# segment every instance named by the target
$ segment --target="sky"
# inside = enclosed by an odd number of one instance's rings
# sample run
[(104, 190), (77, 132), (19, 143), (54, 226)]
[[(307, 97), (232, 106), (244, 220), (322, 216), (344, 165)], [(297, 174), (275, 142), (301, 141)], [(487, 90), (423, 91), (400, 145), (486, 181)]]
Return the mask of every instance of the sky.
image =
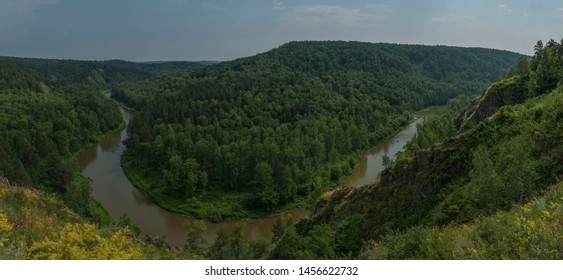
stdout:
[(427, 1), (385, 0), (377, 1), (355, 0), (307, 0), (303, 1), (283, 0), (35, 0), (0, 0), (0, 55), (8, 56), (93, 60), (122, 59), (131, 61), (198, 60), (230, 60), (267, 51), (290, 41), (313, 40), (335, 40), (480, 47), (508, 50), (524, 54), (532, 54), (535, 43), (539, 40), (547, 41), (552, 38), (559, 42), (563, 36), (563, 0), (513, 0), (495, 1), (473, 0), (431, 0)]

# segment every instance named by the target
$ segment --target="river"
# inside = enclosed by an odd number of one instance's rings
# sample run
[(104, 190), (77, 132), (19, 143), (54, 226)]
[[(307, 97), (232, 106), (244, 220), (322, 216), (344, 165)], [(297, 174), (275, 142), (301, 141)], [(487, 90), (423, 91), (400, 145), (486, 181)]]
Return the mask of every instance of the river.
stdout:
[[(81, 170), (81, 174), (91, 179), (93, 196), (109, 212), (113, 219), (118, 219), (124, 212), (130, 217), (133, 223), (137, 226), (146, 234), (155, 234), (163, 236), (171, 246), (182, 247), (185, 241), (189, 224), (195, 220), (191, 216), (184, 215), (170, 212), (161, 208), (143, 193), (134, 187), (125, 175), (120, 163), (120, 158), (125, 148), (124, 142), (128, 137), (125, 129), (109, 136), (80, 154), (77, 159)], [(401, 150), (404, 145), (416, 132), (416, 124), (433, 115), (431, 110), (421, 111), (421, 117), (408, 125), (394, 137), (381, 143), (367, 151), (360, 163), (356, 166), (351, 175), (345, 179), (343, 183), (355, 186), (361, 186), (375, 181), (378, 175), (383, 169), (381, 157), (386, 154), (392, 159), (397, 151)], [(272, 235), (271, 230), (279, 215), (286, 217), (290, 215), (294, 221), (310, 214), (303, 208), (298, 208), (276, 215), (255, 219), (243, 219), (243, 234), (245, 238), (251, 239), (263, 238), (270, 241)], [(229, 232), (234, 229), (236, 222), (213, 223), (206, 221), (207, 230), (203, 235), (210, 243), (214, 240), (217, 232), (221, 229)], [(121, 109), (126, 125), (131, 117), (131, 113), (125, 109)]]
[(386, 154), (393, 161), (397, 152), (401, 151), (406, 143), (416, 134), (417, 128), (417, 124), (421, 123), (435, 115), (435, 112), (431, 109), (426, 109), (419, 112), (419, 117), (414, 121), (405, 126), (401, 131), (392, 138), (382, 142), (379, 144), (371, 148), (366, 152), (357, 166), (353, 170), (351, 174), (342, 182), (345, 184), (358, 187), (371, 183), (376, 181), (378, 176), (384, 169), (382, 157)]

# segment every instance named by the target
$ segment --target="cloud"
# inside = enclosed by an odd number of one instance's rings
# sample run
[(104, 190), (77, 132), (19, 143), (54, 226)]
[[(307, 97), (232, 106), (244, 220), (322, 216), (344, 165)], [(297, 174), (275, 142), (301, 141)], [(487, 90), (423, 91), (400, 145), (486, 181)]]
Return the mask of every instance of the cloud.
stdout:
[(367, 6), (370, 10), (371, 9), (378, 12), (387, 14), (391, 12), (392, 12), (392, 10), (390, 6), (386, 4), (370, 4)]
[(0, 0), (0, 15), (20, 16), (30, 14), (40, 9), (45, 8), (54, 4), (62, 0)]
[(281, 23), (287, 27), (292, 28), (305, 28), (309, 29), (320, 28), (327, 30), (331, 28), (344, 29), (354, 28), (363, 25), (370, 25), (385, 18), (385, 14), (378, 10), (372, 8), (366, 9), (342, 7), (337, 5), (302, 5), (293, 9), (292, 11), (281, 18)]
[(204, 2), (200, 4), (200, 8), (204, 10), (218, 11), (222, 11), (226, 9), (225, 8), (216, 4), (207, 2)]
[(529, 13), (525, 12), (524, 11), (523, 16), (527, 18), (528, 16), (529, 18)]
[(278, 10), (283, 10), (285, 9), (285, 5), (283, 1), (279, 0), (272, 0), (272, 8)]
[(497, 7), (503, 11), (507, 12), (508, 13), (512, 13), (512, 9), (508, 6), (505, 4), (501, 4)]
[(452, 13), (448, 13), (448, 14), (436, 17), (431, 18), (431, 20), (439, 23), (443, 23), (458, 22), (474, 20), (474, 18), (466, 15), (457, 15)]

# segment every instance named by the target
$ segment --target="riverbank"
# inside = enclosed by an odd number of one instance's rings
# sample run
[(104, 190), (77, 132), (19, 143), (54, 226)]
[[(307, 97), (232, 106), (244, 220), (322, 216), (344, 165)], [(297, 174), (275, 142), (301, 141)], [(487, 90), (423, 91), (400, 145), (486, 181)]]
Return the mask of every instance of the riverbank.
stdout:
[[(123, 142), (129, 138), (125, 128), (103, 139), (96, 145), (92, 146), (83, 152), (78, 158), (82, 175), (91, 179), (92, 195), (110, 214), (113, 219), (117, 220), (125, 214), (131, 219), (132, 223), (139, 227), (146, 234), (153, 234), (165, 237), (168, 244), (179, 247), (183, 246), (189, 229), (196, 220), (195, 215), (180, 214), (175, 211), (165, 210), (165, 205), (159, 204), (142, 189), (142, 183), (135, 179), (135, 174), (130, 174), (128, 178), (122, 165), (123, 158), (126, 148)], [(222, 217), (223, 222), (214, 223), (204, 218), (205, 230), (202, 234), (209, 243), (214, 241), (219, 231), (230, 232), (242, 223), (244, 237), (249, 240), (262, 239), (269, 240), (272, 236), (272, 227), (280, 217), (296, 221), (311, 214), (301, 205), (306, 205), (310, 202), (304, 199), (275, 210), (275, 213), (255, 212), (254, 219), (248, 212), (243, 216)], [(403, 148), (395, 138), (400, 132), (394, 136), (385, 140), (391, 150)], [(128, 110), (121, 109), (126, 124), (132, 115)], [(359, 154), (355, 154), (351, 160), (350, 171), (358, 160), (362, 158)], [(232, 196), (228, 199), (240, 200), (240, 196)], [(124, 161), (126, 171), (131, 170)], [(137, 172), (144, 175), (144, 170), (139, 169)], [(201, 217), (206, 218), (207, 212), (203, 212)], [(227, 209), (234, 209), (227, 202)], [(403, 126), (401, 132), (408, 127)], [(373, 172), (366, 170), (368, 174)], [(200, 199), (198, 203), (204, 203)], [(317, 195), (322, 195), (323, 191)], [(212, 205), (217, 208), (217, 204)]]
[(307, 200), (303, 199), (286, 205), (277, 209), (273, 212), (268, 212), (261, 209), (256, 209), (250, 210), (237, 207), (241, 201), (248, 201), (254, 198), (252, 193), (209, 192), (200, 196), (186, 199), (174, 198), (164, 194), (159, 189), (152, 187), (150, 182), (157, 180), (161, 180), (161, 178), (155, 175), (149, 176), (155, 171), (143, 169), (135, 166), (130, 159), (129, 161), (126, 150), (121, 158), (121, 164), (125, 174), (131, 183), (149, 197), (160, 207), (174, 213), (190, 216), (199, 219), (205, 219), (212, 222), (220, 222), (247, 219), (252, 219), (261, 218), (278, 215), (283, 212), (290, 210), (305, 207)]
[[(72, 156), (76, 161), (76, 158), (86, 150), (95, 145), (104, 139), (108, 137), (125, 129), (127, 124), (126, 123), (122, 116), (120, 119), (119, 125), (117, 127), (106, 132), (98, 135), (94, 135), (91, 137), (91, 141), (83, 146), (83, 147), (72, 154)], [(105, 95), (108, 99), (117, 104), (120, 105), (118, 102), (111, 98), (110, 93), (111, 95), (111, 90), (105, 90), (101, 92), (100, 93), (100, 94)]]
[[(134, 186), (145, 194), (160, 207), (168, 211), (214, 222), (261, 218), (275, 215), (293, 209), (305, 207), (309, 202), (313, 201), (325, 192), (341, 184), (361, 185), (373, 182), (377, 176), (383, 169), (381, 162), (381, 155), (389, 153), (392, 160), (394, 155), (416, 132), (416, 124), (424, 120), (422, 118), (433, 114), (431, 107), (415, 113), (415, 118), (391, 137), (387, 138), (368, 150), (352, 154), (340, 162), (347, 167), (337, 179), (328, 183), (326, 188), (302, 197), (295, 201), (269, 211), (255, 207), (258, 203), (257, 193), (262, 190), (255, 190), (244, 192), (218, 192), (210, 191), (191, 198), (183, 199), (166, 193), (166, 189), (159, 186), (158, 182), (163, 181), (162, 174), (150, 168), (144, 168), (134, 163), (134, 159), (128, 156), (126, 150), (121, 157), (120, 162), (126, 176)], [(364, 162), (369, 162), (372, 166), (366, 167)], [(369, 152), (372, 156), (366, 156)], [(390, 145), (394, 148), (389, 149)], [(374, 148), (376, 153), (373, 155)], [(375, 159), (372, 157), (380, 157)]]
[(92, 141), (85, 145), (80, 149), (72, 154), (72, 157), (75, 159), (86, 150), (96, 145), (101, 141), (106, 138), (125, 129), (126, 129), (126, 124), (122, 119), (120, 123), (116, 128), (112, 129), (105, 133), (98, 135), (96, 135), (92, 136)]

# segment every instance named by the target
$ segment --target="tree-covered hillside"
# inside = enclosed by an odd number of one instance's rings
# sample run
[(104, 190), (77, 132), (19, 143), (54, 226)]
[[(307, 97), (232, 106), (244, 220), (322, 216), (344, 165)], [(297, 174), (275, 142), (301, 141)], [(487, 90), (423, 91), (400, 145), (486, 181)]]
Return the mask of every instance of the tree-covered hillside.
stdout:
[[(439, 117), (424, 124), (398, 160), (382, 173), (379, 182), (362, 188), (340, 187), (317, 202), (316, 213), (309, 220), (304, 220), (282, 237), (272, 254), (273, 258), (296, 258), (311, 248), (301, 241), (315, 236), (319, 228), (324, 228), (324, 240), (332, 240), (330, 251), (339, 256), (357, 256), (368, 248), (368, 254), (377, 258), (484, 258), (488, 259), (513, 258), (557, 259), (562, 257), (561, 184), (563, 172), (563, 44), (552, 40), (545, 45), (537, 43), (535, 56), (531, 59), (524, 59), (506, 76), (492, 85), (463, 112), (458, 117), (446, 110), (444, 118)], [(304, 244), (292, 251), (288, 249), (288, 244)], [(312, 258), (323, 258), (322, 252), (306, 255)], [(451, 135), (456, 123), (459, 131)]]
[[(136, 63), (119, 60), (97, 61), (64, 60), (56, 59), (46, 59), (24, 58), (6, 57), (0, 56), (0, 65), (2, 65), (3, 75), (7, 75), (4, 69), (16, 65), (34, 73), (36, 78), (41, 77), (42, 82), (51, 86), (62, 86), (72, 84), (80, 83), (93, 86), (104, 87), (109, 87), (116, 83), (126, 81), (147, 79), (164, 73), (173, 72), (178, 70), (201, 66), (201, 64), (193, 62), (175, 62), (141, 63)], [(3, 80), (18, 80), (18, 76), (4, 76)]]
[(123, 121), (116, 102), (106, 97), (102, 92), (116, 82), (148, 78), (177, 69), (197, 66), (193, 63), (160, 63), (148, 65), (118, 61), (96, 62), (0, 57), (0, 259), (127, 259), (200, 258), (194, 255), (185, 255), (172, 251), (158, 238), (144, 238), (125, 216), (118, 221), (112, 222), (108, 214), (90, 195), (90, 182), (80, 175), (75, 157), (81, 150), (101, 139), (105, 135), (117, 129), (123, 128)]
[(137, 259), (202, 259), (198, 255), (170, 250), (168, 246), (159, 239), (154, 237), (143, 237), (125, 216), (109, 225), (102, 226), (80, 216), (67, 207), (65, 203), (56, 197), (37, 190), (29, 186), (18, 185), (0, 176), (0, 260), (23, 259), (78, 260)]
[(146, 65), (119, 61), (96, 62), (0, 57), (0, 177), (6, 177), (12, 181), (31, 185), (62, 195), (69, 206), (79, 214), (100, 221), (108, 222), (107, 214), (97, 203), (90, 198), (88, 181), (80, 177), (74, 156), (81, 150), (98, 140), (104, 135), (121, 127), (122, 119), (117, 104), (100, 93), (117, 81), (136, 80), (155, 76), (161, 73), (184, 67), (193, 67), (194, 63), (177, 63)]
[(412, 119), (413, 112), (428, 106), (445, 104), (449, 99), (464, 94), (473, 94), (495, 79), (516, 63), (520, 55), (503, 51), (472, 48), (438, 47), (348, 42), (293, 42), (259, 55), (192, 70), (169, 74), (142, 82), (121, 84), (113, 89), (113, 97), (136, 109), (138, 113), (129, 126), (130, 139), (123, 161), (125, 169), (132, 181), (148, 193), (161, 205), (171, 210), (193, 213), (200, 217), (219, 219), (223, 216), (243, 216), (260, 214), (287, 206), (319, 194), (348, 174), (360, 154), (366, 149), (392, 134)]

